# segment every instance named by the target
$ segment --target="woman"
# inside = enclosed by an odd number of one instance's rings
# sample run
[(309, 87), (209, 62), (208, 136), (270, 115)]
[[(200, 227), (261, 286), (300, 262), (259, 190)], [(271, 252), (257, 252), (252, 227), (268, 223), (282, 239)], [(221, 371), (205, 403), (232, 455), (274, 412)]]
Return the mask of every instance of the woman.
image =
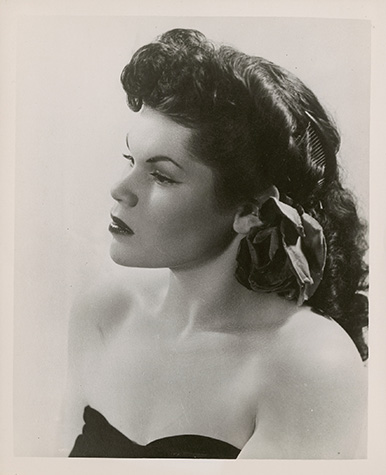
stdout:
[(367, 297), (357, 292), (365, 289), (364, 232), (350, 194), (341, 186), (336, 160), (340, 136), (313, 93), (293, 75), (262, 58), (251, 57), (226, 46), (215, 46), (197, 31), (177, 29), (165, 33), (154, 42), (139, 49), (120, 77), (131, 108), (138, 116), (127, 136), (127, 174), (112, 188), (111, 257), (119, 266), (154, 269), (138, 272), (137, 280), (107, 279), (80, 297), (74, 308), (70, 330), (70, 376), (67, 444), (71, 457), (268, 458), (351, 458), (363, 456), (362, 441), (366, 387), (362, 362), (367, 356), (363, 333), (366, 322)]

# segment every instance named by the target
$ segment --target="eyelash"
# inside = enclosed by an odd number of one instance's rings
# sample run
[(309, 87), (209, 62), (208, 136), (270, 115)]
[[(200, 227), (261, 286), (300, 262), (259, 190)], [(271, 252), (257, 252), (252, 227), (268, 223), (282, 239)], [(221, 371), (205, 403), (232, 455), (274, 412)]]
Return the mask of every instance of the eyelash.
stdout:
[[(157, 182), (162, 185), (169, 184), (173, 184), (177, 183), (177, 182), (169, 178), (161, 173), (157, 171), (155, 171), (150, 173), (150, 174), (155, 180)], [(124, 158), (129, 161), (131, 166), (134, 166), (134, 159), (131, 155), (123, 154)]]
[(134, 158), (130, 155), (126, 154), (122, 154), (123, 157), (127, 160), (133, 165), (134, 165)]

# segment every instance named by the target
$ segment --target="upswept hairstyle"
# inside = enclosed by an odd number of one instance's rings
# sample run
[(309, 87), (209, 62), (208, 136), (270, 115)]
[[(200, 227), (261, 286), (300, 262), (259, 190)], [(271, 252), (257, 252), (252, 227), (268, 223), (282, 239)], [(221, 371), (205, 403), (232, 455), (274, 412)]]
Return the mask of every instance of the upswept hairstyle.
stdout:
[[(246, 55), (229, 46), (212, 44), (202, 33), (195, 30), (175, 29), (162, 35), (155, 41), (139, 49), (122, 72), (121, 81), (127, 96), (129, 107), (137, 112), (144, 104), (168, 116), (178, 123), (193, 130), (191, 145), (192, 152), (213, 169), (219, 206), (230, 206), (246, 202), (271, 185), (275, 185), (282, 195), (317, 219), (323, 228), (328, 250), (323, 280), (308, 302), (314, 309), (336, 320), (353, 339), (363, 359), (367, 359), (367, 347), (362, 333), (368, 322), (367, 296), (360, 292), (366, 290), (367, 267), (363, 259), (366, 248), (366, 228), (359, 218), (353, 197), (341, 184), (336, 156), (340, 145), (340, 138), (335, 126), (313, 93), (295, 76), (284, 69), (262, 58)], [(315, 160), (314, 145), (315, 135), (323, 151), (323, 160)]]

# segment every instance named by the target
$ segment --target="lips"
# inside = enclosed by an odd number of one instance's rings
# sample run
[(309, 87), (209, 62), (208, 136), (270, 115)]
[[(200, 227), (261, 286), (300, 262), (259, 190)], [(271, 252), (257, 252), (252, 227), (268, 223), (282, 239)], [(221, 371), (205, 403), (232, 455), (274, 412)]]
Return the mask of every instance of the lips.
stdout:
[(118, 218), (112, 215), (111, 216), (112, 222), (109, 227), (109, 231), (116, 234), (133, 235), (134, 233), (133, 231), (128, 225)]

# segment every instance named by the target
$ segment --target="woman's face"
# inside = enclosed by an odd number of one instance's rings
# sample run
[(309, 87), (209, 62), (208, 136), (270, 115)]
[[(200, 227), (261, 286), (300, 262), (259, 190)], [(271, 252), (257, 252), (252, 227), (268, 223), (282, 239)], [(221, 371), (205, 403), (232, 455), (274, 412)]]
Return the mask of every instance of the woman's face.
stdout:
[(116, 202), (112, 210), (112, 223), (109, 227), (113, 237), (111, 248), (111, 257), (118, 264), (135, 267), (156, 267), (185, 268), (197, 265), (218, 255), (228, 246), (234, 237), (233, 224), (235, 210), (222, 210), (218, 209), (214, 192), (214, 174), (208, 166), (191, 155), (188, 145), (193, 131), (174, 122), (166, 116), (148, 107), (144, 107), (137, 113), (135, 122), (127, 136), (128, 152), (126, 157), (128, 161), (126, 174), (112, 189), (111, 193)]

